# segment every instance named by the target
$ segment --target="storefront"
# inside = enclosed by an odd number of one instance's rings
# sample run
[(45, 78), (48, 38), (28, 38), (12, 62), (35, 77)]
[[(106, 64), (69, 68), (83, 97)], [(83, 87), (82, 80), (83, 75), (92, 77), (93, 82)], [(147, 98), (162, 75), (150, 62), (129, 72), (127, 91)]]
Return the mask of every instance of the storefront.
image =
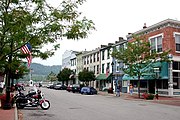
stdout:
[(108, 75), (104, 74), (99, 74), (96, 78), (96, 80), (99, 90), (103, 90), (107, 88), (107, 89), (111, 87), (111, 81), (113, 80), (112, 75), (110, 72)]
[[(157, 62), (150, 67), (146, 68), (148, 72), (144, 74), (144, 75), (140, 77), (140, 93), (142, 93), (146, 92), (155, 94), (157, 92), (162, 95), (168, 95), (168, 81), (169, 77), (168, 62)], [(130, 76), (127, 74), (125, 74), (122, 79), (122, 87), (127, 89), (127, 92), (129, 92), (129, 85), (132, 84), (134, 88), (134, 93), (138, 93), (138, 77), (136, 76)], [(156, 67), (157, 68), (159, 69), (159, 72), (157, 73), (154, 71)]]

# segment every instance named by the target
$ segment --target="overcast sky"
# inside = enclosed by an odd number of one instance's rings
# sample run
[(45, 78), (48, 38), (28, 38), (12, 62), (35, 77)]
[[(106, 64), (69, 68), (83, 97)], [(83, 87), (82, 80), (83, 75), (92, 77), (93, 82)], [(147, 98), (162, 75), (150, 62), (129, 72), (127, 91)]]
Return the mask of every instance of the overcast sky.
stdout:
[[(118, 40), (119, 37), (123, 37), (125, 40), (128, 33), (133, 33), (137, 31), (142, 29), (142, 28), (145, 22), (147, 26), (147, 27), (169, 18), (171, 19), (180, 20), (180, 12), (179, 14), (180, 9), (179, 4), (180, 6), (180, 0), (86, 0), (86, 1), (79, 9), (83, 14), (85, 16), (89, 19), (92, 19), (95, 24), (95, 26), (97, 30), (92, 32), (87, 39), (77, 40), (79, 41), (68, 40), (64, 40), (60, 41), (61, 47), (57, 52), (56, 50), (55, 56), (51, 57), (46, 60), (37, 59), (33, 59), (32, 62), (44, 64), (42, 65), (61, 65), (62, 63), (62, 55), (66, 50), (70, 50), (81, 51), (86, 49), (87, 50), (92, 50), (98, 47), (102, 44), (114, 43), (114, 42)], [(56, 6), (60, 0), (48, 0), (52, 3), (51, 4)]]

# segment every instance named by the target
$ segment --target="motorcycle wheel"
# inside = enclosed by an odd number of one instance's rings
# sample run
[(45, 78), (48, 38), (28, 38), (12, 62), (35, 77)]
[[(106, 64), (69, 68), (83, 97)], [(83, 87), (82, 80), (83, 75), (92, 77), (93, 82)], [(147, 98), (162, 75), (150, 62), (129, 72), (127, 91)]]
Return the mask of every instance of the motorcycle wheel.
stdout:
[(16, 107), (19, 109), (23, 109), (25, 107), (23, 106), (22, 106), (20, 102), (16, 102)]
[(50, 108), (50, 102), (46, 100), (42, 102), (41, 101), (40, 107), (44, 110), (46, 110)]

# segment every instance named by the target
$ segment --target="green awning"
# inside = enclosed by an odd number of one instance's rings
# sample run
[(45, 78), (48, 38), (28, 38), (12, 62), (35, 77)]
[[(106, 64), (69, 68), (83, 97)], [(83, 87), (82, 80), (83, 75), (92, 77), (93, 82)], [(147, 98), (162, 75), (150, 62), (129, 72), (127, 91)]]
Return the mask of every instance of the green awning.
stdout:
[(113, 74), (109, 73), (108, 75), (104, 74), (99, 74), (96, 78), (96, 80), (111, 80), (111, 75)]
[[(156, 67), (159, 67), (160, 68), (159, 79), (168, 79), (168, 63), (166, 62), (155, 62), (157, 63), (153, 63), (153, 65), (151, 67), (143, 68), (142, 71), (146, 71), (146, 73), (142, 76), (139, 78), (142, 80), (150, 80), (155, 79), (155, 73), (153, 71), (155, 70), (152, 70)], [(138, 77), (136, 76), (129, 76), (128, 74), (124, 74), (123, 78), (121, 79), (124, 80), (138, 80)]]

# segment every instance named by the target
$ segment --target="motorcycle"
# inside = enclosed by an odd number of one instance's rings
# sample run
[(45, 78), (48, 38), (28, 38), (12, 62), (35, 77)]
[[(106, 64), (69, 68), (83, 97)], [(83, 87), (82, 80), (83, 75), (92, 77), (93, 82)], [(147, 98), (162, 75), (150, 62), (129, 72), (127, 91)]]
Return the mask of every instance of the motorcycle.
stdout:
[(40, 106), (43, 110), (46, 110), (50, 108), (50, 102), (46, 99), (44, 97), (44, 93), (43, 95), (39, 89), (36, 93), (36, 91), (31, 91), (26, 95), (22, 93), (19, 91), (19, 93), (15, 96), (15, 100), (16, 106), (18, 109), (23, 109), (25, 107), (36, 107)]

